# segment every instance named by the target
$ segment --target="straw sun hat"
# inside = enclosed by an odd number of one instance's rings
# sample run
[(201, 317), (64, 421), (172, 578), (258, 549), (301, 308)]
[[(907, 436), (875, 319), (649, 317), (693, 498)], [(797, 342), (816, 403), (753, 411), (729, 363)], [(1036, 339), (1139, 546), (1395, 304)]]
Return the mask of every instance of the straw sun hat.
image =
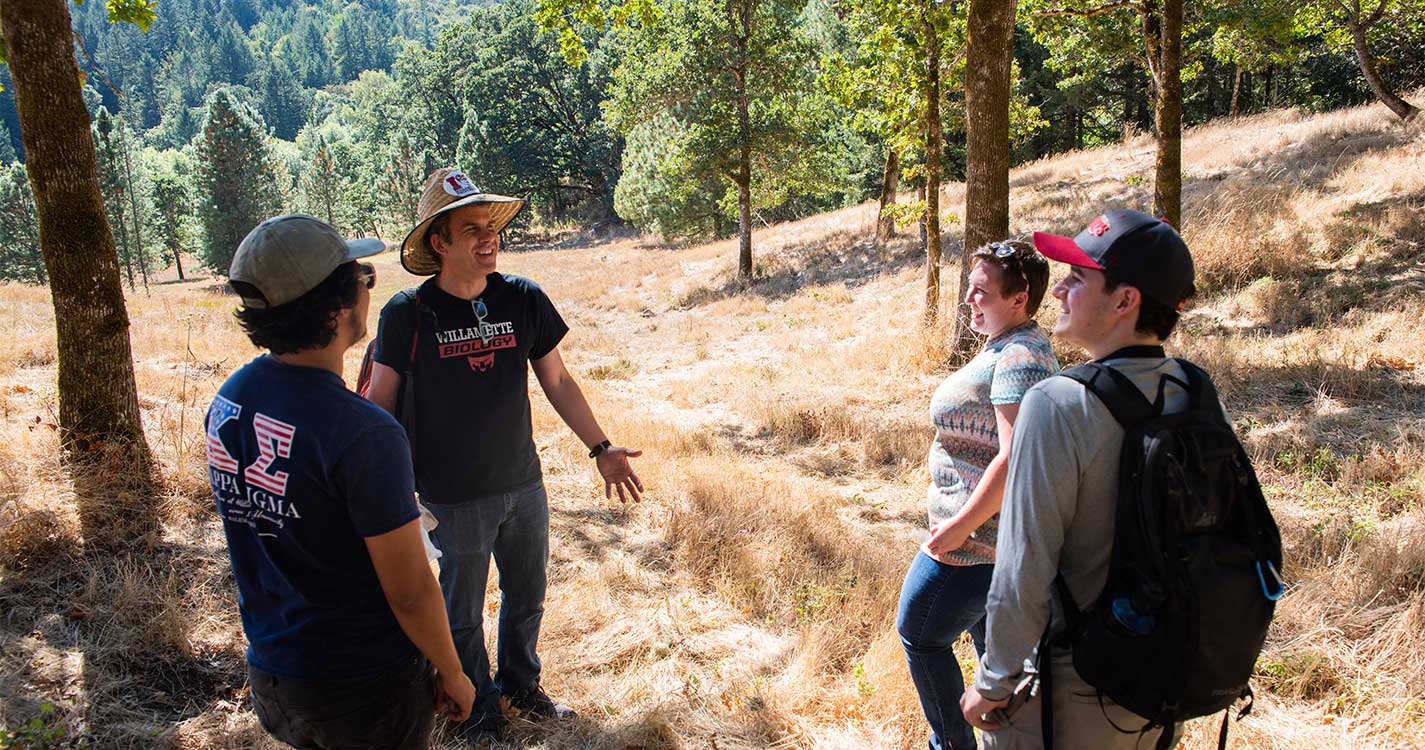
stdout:
[(440, 265), (433, 252), (426, 246), (424, 239), (432, 221), (441, 215), (463, 206), (482, 203), (490, 204), (490, 215), (497, 233), (503, 231), (525, 206), (524, 199), (482, 192), (458, 169), (446, 167), (433, 172), (428, 179), (418, 203), (419, 222), (407, 235), (401, 245), (401, 263), (407, 271), (416, 275), (432, 275), (439, 271)]

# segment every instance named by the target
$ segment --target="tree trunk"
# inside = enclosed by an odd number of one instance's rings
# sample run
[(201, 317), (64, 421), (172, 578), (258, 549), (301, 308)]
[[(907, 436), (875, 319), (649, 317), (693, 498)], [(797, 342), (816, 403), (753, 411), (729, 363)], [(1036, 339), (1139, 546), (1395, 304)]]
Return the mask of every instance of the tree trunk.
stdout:
[(131, 168), (130, 145), (127, 134), (127, 128), (120, 122), (123, 165), (125, 172), (126, 189), (129, 196), (131, 221), (133, 227), (137, 261), (146, 291), (148, 291), (149, 280), (147, 271), (145, 255), (141, 236), (142, 228), (135, 192), (135, 187)]
[(1229, 117), (1237, 117), (1239, 113), (1240, 93), (1243, 75), (1242, 67), (1238, 63), (1235, 67), (1234, 83), (1229, 108)]
[[(1367, 44), (1367, 32), (1381, 16), (1379, 9), (1372, 17), (1376, 20), (1362, 19), (1359, 14), (1359, 5), (1357, 5), (1357, 14), (1351, 16), (1347, 21), (1351, 33), (1355, 55), (1359, 67), (1370, 88), (1379, 101), (1384, 104), (1402, 120), (1409, 120), (1415, 117), (1420, 110), (1393, 92), (1385, 83), (1377, 71), (1374, 59)], [(1387, 0), (1379, 0), (1380, 8), (1384, 8)]]
[(1154, 213), (1181, 232), (1181, 126), (1182, 122), (1181, 53), (1183, 14), (1183, 0), (1164, 0), (1157, 44), (1160, 54), (1157, 79), (1156, 129), (1158, 136), (1154, 192)]
[(900, 171), (898, 153), (892, 148), (888, 147), (882, 182), (882, 189), (880, 195), (876, 239), (878, 247), (895, 235), (895, 219), (887, 213), (887, 208), (895, 204), (897, 197)]
[[(156, 477), (144, 437), (133, 369), (129, 328), (113, 240), (99, 189), (94, 148), (72, 48), (72, 32), (67, 0), (0, 2), (0, 18), (38, 218), (40, 243), (48, 273), (55, 312), (60, 440), (75, 472), (78, 511), (87, 546), (114, 546), (153, 532), (158, 524), (148, 492)], [(119, 481), (139, 493), (108, 491)], [(79, 471), (94, 464), (101, 461), (97, 471)]]
[(1269, 109), (1275, 106), (1274, 87), (1274, 78), (1275, 70), (1274, 66), (1269, 66), (1265, 69), (1263, 84), (1263, 103), (1264, 109)]
[(736, 33), (737, 45), (737, 61), (734, 73), (737, 89), (738, 140), (739, 144), (737, 187), (738, 191), (739, 217), (739, 278), (745, 283), (750, 283), (753, 278), (751, 198), (751, 132), (747, 78), (748, 72), (748, 46), (751, 34), (751, 2), (744, 0), (737, 5)]
[(1125, 140), (1131, 131), (1134, 121), (1136, 87), (1134, 78), (1135, 70), (1131, 64), (1125, 64), (1120, 69), (1121, 81), (1123, 88), (1123, 98), (1120, 119), (1120, 129)]
[[(919, 248), (922, 253), (927, 252), (928, 244), (928, 236), (926, 230), (926, 218), (923, 214), (917, 224), (919, 239)], [(924, 183), (917, 186), (917, 201), (922, 205), (926, 203), (927, 196)]]
[(179, 282), (185, 279), (181, 258), (181, 249), (175, 247), (173, 251), (173, 256), (178, 275)]
[(959, 292), (956, 299), (955, 352), (962, 355), (972, 352), (977, 342), (969, 324), (970, 312), (965, 300), (973, 251), (986, 244), (1005, 239), (1009, 231), (1009, 113), (1015, 0), (970, 0), (968, 11), (968, 36), (965, 89), (966, 105), (966, 192), (964, 238), (961, 254)]
[(934, 8), (932, 0), (926, 0), (924, 15), (927, 37), (927, 52), (928, 74), (926, 96), (927, 106), (925, 147), (926, 151), (926, 204), (925, 225), (926, 235), (925, 302), (923, 321), (926, 327), (934, 325), (938, 318), (939, 308), (941, 245), (939, 211), (942, 135), (940, 111), (940, 44), (932, 16)]
[[(128, 239), (128, 228), (121, 194), (117, 196), (110, 196), (115, 198), (115, 212), (119, 221), (117, 251), (119, 256), (122, 261), (129, 288), (131, 292), (135, 291), (135, 278), (133, 268), (133, 258)], [(104, 199), (101, 190), (101, 201)]]

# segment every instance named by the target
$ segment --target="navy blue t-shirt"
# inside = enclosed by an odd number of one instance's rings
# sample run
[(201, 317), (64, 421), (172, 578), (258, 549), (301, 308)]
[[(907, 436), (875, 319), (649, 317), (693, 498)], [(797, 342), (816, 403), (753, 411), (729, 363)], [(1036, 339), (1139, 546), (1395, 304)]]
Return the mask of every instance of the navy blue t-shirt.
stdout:
[[(458, 503), (508, 491), (539, 479), (542, 471), (532, 435), (528, 382), (529, 362), (550, 354), (569, 330), (549, 298), (536, 283), (524, 277), (492, 273), (481, 296), (474, 300), (461, 299), (442, 291), (432, 278), (416, 290), (399, 291), (382, 309), (373, 359), (403, 374), (413, 367), (415, 416), (413, 438), (416, 478), (422, 501), (429, 504)], [(411, 360), (412, 341), (417, 329), (414, 364)]]
[(385, 411), (348, 390), (341, 378), (327, 370), (287, 365), (263, 355), (234, 373), (221, 387), (205, 418), (209, 478), (224, 528), (238, 590), (241, 619), (249, 642), (248, 661), (261, 671), (288, 678), (334, 680), (367, 676), (417, 653), (385, 599), (363, 538), (394, 530), (418, 517), (407, 438), (398, 423)]

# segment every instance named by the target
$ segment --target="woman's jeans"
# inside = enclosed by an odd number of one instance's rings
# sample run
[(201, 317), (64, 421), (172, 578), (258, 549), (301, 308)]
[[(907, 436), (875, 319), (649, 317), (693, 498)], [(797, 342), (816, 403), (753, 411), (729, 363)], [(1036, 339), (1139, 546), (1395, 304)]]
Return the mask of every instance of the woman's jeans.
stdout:
[(897, 618), (897, 628), (905, 649), (910, 672), (932, 732), (929, 742), (929, 750), (973, 750), (977, 747), (972, 727), (963, 718), (959, 704), (964, 688), (962, 672), (952, 647), (963, 632), (970, 631), (978, 655), (983, 656), (986, 600), (994, 568), (993, 564), (959, 566), (940, 563), (922, 552), (918, 552), (907, 573), (902, 589)]

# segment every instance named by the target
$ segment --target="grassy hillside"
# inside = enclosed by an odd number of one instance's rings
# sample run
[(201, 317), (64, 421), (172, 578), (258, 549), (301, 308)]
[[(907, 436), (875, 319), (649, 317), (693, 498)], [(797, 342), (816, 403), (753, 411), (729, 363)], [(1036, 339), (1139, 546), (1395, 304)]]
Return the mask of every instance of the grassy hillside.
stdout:
[[(677, 249), (637, 240), (546, 247), (505, 255), (501, 269), (534, 277), (550, 292), (573, 329), (561, 349), (615, 441), (646, 450), (638, 465), (650, 496), (638, 507), (605, 502), (583, 449), (537, 394), (534, 420), (552, 503), (551, 590), (542, 649), (549, 692), (580, 709), (582, 720), (551, 729), (519, 726), (511, 748), (917, 748), (925, 731), (893, 626), (895, 598), (922, 524), (930, 393), (952, 368), (939, 333), (918, 332), (921, 269), (915, 241), (902, 238), (880, 253), (868, 242), (875, 206), (865, 205), (763, 230), (756, 235), (761, 280), (748, 289), (736, 285), (733, 241)], [(1266, 483), (1286, 541), (1289, 586), (1259, 668), (1257, 709), (1233, 734), (1232, 747), (1422, 747), (1425, 736), (1425, 343), (1425, 122), (1402, 127), (1380, 106), (1313, 116), (1284, 111), (1192, 129), (1184, 138), (1186, 237), (1198, 261), (1202, 297), (1169, 347), (1213, 371)], [(224, 376), (253, 356), (213, 279), (159, 286), (129, 299), (145, 425), (171, 485), (159, 502), (167, 520), (165, 537), (125, 557), (86, 554), (76, 540), (75, 502), (97, 501), (89, 480), (70, 480), (57, 461), (52, 315), (45, 290), (9, 286), (0, 293), (0, 500), (0, 722), (14, 728), (53, 703), (49, 722), (104, 747), (270, 748), (245, 701), (241, 634), (225, 552), (203, 472), (202, 413)], [(1014, 231), (1075, 231), (1105, 206), (1149, 203), (1153, 143), (1141, 139), (1026, 165), (1012, 173)], [(378, 300), (416, 281), (384, 256)], [(1185, 747), (1212, 747), (1216, 726), (1191, 726)], [(961, 206), (964, 186), (948, 185), (942, 205)], [(955, 296), (952, 265), (944, 296)]]

